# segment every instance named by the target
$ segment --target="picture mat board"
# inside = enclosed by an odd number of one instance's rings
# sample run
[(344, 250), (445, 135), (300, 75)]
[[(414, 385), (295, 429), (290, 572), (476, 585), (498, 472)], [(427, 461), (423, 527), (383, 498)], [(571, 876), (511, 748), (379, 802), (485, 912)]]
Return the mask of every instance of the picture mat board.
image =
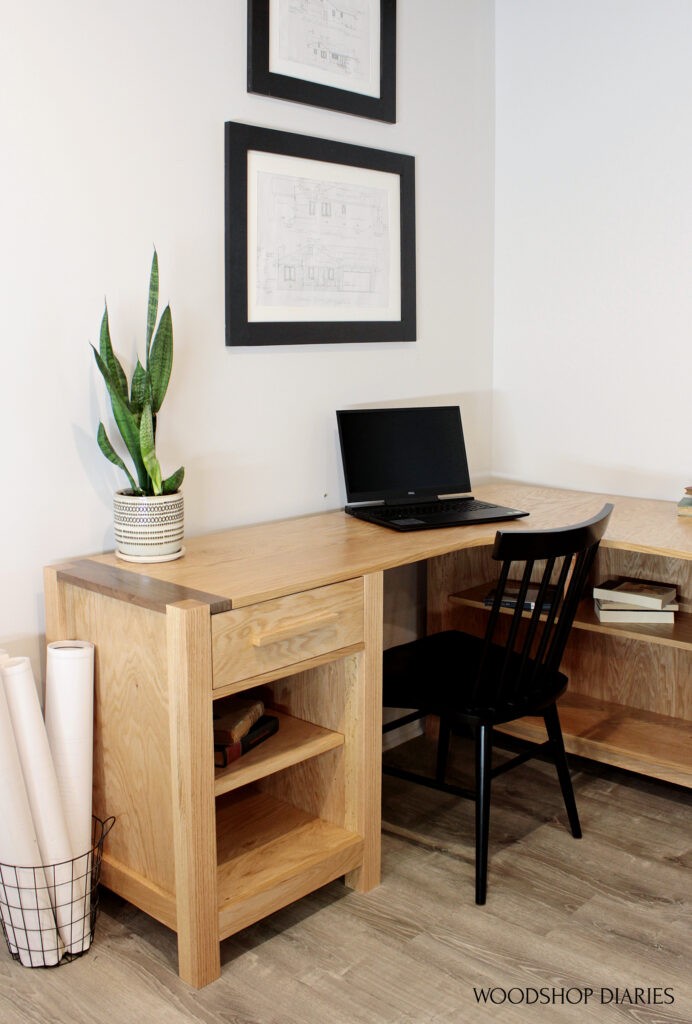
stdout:
[(312, 14), (309, 4), (305, 7), (294, 0), (269, 0), (269, 69), (271, 73), (281, 74), (318, 84), (380, 98), (380, 0), (349, 0), (350, 12), (342, 12), (345, 16), (325, 26)]
[(248, 318), (250, 322), (355, 320), (360, 314), (371, 320), (401, 320), (400, 225), (399, 175), (252, 151), (248, 155)]

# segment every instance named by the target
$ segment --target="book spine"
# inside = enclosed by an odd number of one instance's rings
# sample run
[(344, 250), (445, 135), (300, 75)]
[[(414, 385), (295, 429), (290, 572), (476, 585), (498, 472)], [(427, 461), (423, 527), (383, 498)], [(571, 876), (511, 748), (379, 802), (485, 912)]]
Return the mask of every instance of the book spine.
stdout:
[(646, 609), (637, 610), (633, 607), (630, 611), (620, 610), (612, 610), (602, 609), (596, 602), (595, 607), (595, 613), (600, 622), (618, 624), (674, 624), (674, 612), (662, 610)]
[(279, 727), (279, 719), (275, 716), (263, 715), (247, 734), (233, 744), (214, 743), (214, 767), (225, 767), (230, 764), (277, 732)]
[(231, 725), (225, 727), (219, 723), (214, 725), (214, 743), (222, 745), (227, 744), (232, 744), (241, 740), (250, 730), (261, 717), (264, 711), (264, 706), (262, 702), (256, 702), (258, 703), (251, 707), (238, 720)]
[(234, 742), (236, 743), (215, 745), (214, 752), (214, 763), (215, 767), (224, 767), (241, 757), (244, 752), (241, 741)]
[(265, 740), (278, 731), (279, 725), (279, 719), (275, 716), (267, 715), (262, 717), (256, 725), (241, 741), (242, 752), (246, 752)]
[[(594, 587), (593, 592), (593, 598), (600, 600), (608, 600), (612, 601), (616, 600), (620, 603), (630, 606), (634, 609), (638, 608), (652, 610), (662, 610), (665, 606), (666, 602), (660, 597), (650, 596), (639, 594), (631, 594), (626, 591), (620, 591), (616, 589), (611, 589)], [(674, 599), (674, 591), (668, 600)]]

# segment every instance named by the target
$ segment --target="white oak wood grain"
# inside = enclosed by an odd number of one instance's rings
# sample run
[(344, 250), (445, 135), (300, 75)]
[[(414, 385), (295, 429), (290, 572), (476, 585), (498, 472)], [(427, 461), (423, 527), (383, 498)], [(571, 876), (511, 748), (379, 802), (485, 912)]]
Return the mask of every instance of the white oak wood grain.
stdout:
[[(225, 935), (342, 874), (364, 900), (380, 880), (381, 655), (384, 637), (382, 572), (429, 560), (429, 622), (439, 625), (451, 616), (447, 593), (482, 580), (495, 530), (492, 525), (399, 534), (358, 522), (338, 511), (189, 539), (186, 556), (172, 563), (122, 566), (111, 554), (79, 560), (46, 572), (47, 635), (54, 640), (74, 635), (97, 643), (95, 809), (118, 818), (104, 861), (104, 878), (145, 911), (176, 928), (181, 974), (194, 985), (203, 985), (219, 975), (219, 926)], [(268, 684), (278, 709), (317, 728), (282, 754), (264, 752), (248, 762), (246, 780), (264, 805), (272, 802), (275, 839), (265, 843), (259, 819), (243, 836), (253, 854), (228, 853), (224, 813), (216, 810), (211, 735), (212, 700), (260, 684)], [(611, 561), (603, 566), (692, 562), (692, 528), (676, 519), (673, 504), (619, 498), (603, 547)], [(599, 701), (613, 698), (600, 687), (617, 684), (630, 707), (660, 713), (649, 703), (666, 690), (657, 682), (673, 673), (665, 698), (678, 716), (690, 705), (675, 683), (686, 645), (659, 645), (660, 675), (642, 689), (639, 671), (599, 673), (597, 680), (576, 671), (575, 693), (590, 700), (582, 724)], [(607, 496), (514, 485), (494, 485), (478, 490), (481, 497), (528, 509), (530, 519), (502, 525), (507, 529), (558, 526), (594, 515)], [(369, 993), (373, 1019), (396, 1020), (406, 966)], [(644, 753), (637, 761), (622, 717), (616, 746), (642, 771), (652, 755), (642, 717), (633, 716)], [(242, 900), (221, 913), (238, 874), (254, 880)], [(413, 1002), (419, 1012), (432, 989), (427, 975)], [(414, 904), (421, 914), (416, 887), (404, 897), (403, 922)], [(683, 597), (692, 597), (686, 567), (679, 569)], [(437, 1002), (439, 1021), (452, 1012), (449, 1002)], [(593, 658), (605, 636), (600, 631), (589, 649)], [(416, 876), (423, 893), (431, 884), (424, 871)], [(375, 896), (371, 921), (385, 912)], [(248, 786), (220, 795), (220, 806)], [(342, 1005), (337, 988), (330, 992), (330, 1006)], [(152, 924), (154, 943), (170, 944)], [(156, 978), (166, 974), (147, 953)], [(608, 723), (599, 719), (600, 743)], [(266, 851), (282, 849), (275, 863)], [(224, 851), (217, 871), (217, 842)], [(642, 657), (627, 659), (641, 668)], [(289, 825), (296, 814), (303, 824)]]

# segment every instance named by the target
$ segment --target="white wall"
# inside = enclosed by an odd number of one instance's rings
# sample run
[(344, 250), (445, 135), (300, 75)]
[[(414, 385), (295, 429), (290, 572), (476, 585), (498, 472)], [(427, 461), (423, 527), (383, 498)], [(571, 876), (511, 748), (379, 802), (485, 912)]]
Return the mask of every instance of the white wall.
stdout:
[[(121, 0), (117, 5), (71, 0), (58, 4), (6, 1), (0, 36), (0, 291), (2, 512), (0, 522), (0, 646), (31, 655), (39, 669), (44, 624), (41, 567), (69, 556), (113, 548), (110, 496), (124, 481), (95, 448), (95, 427), (107, 409), (87, 342), (95, 342), (106, 295), (115, 348), (128, 363), (143, 340), (148, 273), (153, 243), (159, 252), (163, 301), (171, 302), (176, 348), (172, 382), (158, 425), (164, 473), (185, 464), (186, 533), (339, 506), (344, 501), (337, 458), (334, 409), (351, 404), (449, 397), (462, 403), (473, 475), (488, 471), (492, 355), (493, 5), (486, 0), (400, 0), (398, 35), (398, 122), (395, 126), (246, 94), (246, 0)], [(256, 350), (224, 347), (223, 124), (229, 119), (413, 154), (417, 161), (418, 342), (411, 344), (280, 347)]]
[(496, 0), (496, 174), (494, 470), (510, 477), (582, 488), (677, 500), (692, 477), (692, 455), (688, 419), (692, 356), (692, 5), (686, 0)]

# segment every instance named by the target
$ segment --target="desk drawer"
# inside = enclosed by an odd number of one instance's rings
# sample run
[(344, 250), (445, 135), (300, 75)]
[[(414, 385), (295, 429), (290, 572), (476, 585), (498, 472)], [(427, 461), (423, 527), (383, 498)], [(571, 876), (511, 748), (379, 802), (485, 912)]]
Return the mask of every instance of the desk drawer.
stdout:
[(363, 579), (347, 581), (212, 616), (213, 687), (218, 688), (280, 670), (339, 649), (362, 643), (364, 634), (363, 611)]

